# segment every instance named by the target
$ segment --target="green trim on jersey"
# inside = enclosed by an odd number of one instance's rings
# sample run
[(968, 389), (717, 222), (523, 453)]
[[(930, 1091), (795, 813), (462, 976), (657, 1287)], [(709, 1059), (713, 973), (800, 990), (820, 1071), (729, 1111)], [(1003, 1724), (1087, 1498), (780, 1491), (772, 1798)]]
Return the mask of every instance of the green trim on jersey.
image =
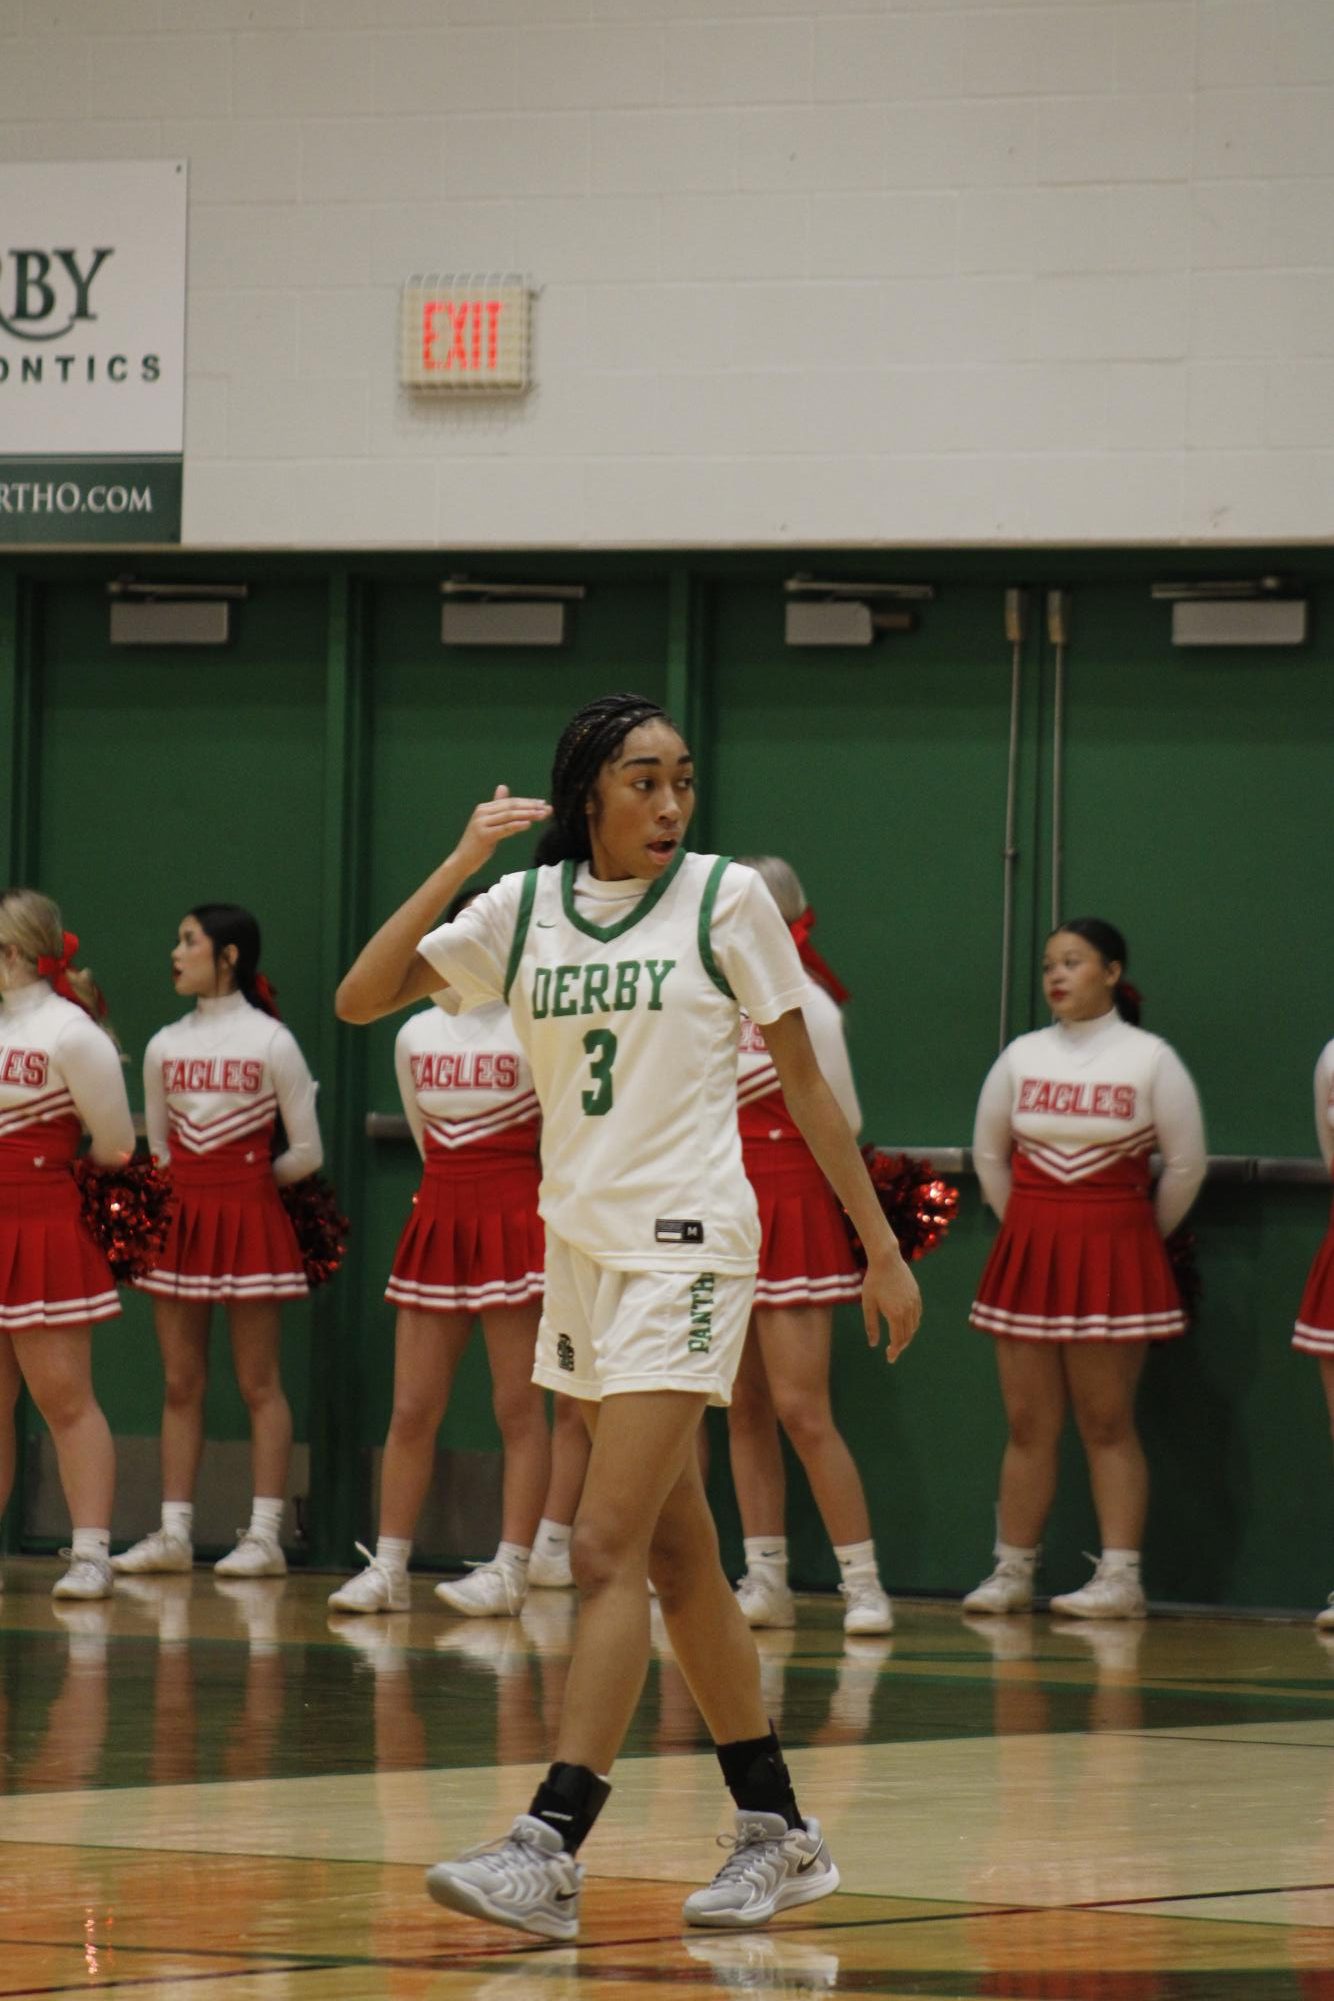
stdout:
[(731, 1000), (736, 998), (713, 952), (711, 940), (711, 925), (714, 906), (723, 875), (733, 858), (720, 856), (715, 862), (707, 880), (700, 903), (698, 929), (698, 949), (705, 971), (718, 989)]
[(649, 888), (632, 911), (615, 924), (602, 926), (582, 916), (575, 907), (574, 894), (575, 874), (578, 864), (569, 858), (561, 866), (561, 893), (565, 918), (579, 931), (601, 942), (610, 942), (620, 937), (650, 913), (678, 874), (686, 853), (679, 846), (668, 868)]
[(522, 953), (529, 927), (538, 884), (538, 870), (534, 868), (525, 872), (514, 936), (506, 969), (503, 991), (504, 1000), (508, 1003), (511, 989), (518, 972)]

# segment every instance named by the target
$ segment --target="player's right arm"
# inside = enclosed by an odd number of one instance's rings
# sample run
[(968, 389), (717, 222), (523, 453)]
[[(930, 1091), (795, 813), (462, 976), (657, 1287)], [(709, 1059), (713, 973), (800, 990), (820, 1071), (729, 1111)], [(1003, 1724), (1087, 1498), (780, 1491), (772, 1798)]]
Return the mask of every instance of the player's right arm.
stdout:
[(340, 1020), (364, 1025), (416, 1003), (443, 989), (441, 976), (417, 950), (418, 941), (437, 923), (441, 911), (464, 884), (486, 863), (502, 839), (524, 832), (551, 814), (547, 802), (530, 798), (512, 798), (502, 784), (492, 798), (477, 805), (456, 848), (372, 937), (342, 979), (335, 997), (335, 1012)]

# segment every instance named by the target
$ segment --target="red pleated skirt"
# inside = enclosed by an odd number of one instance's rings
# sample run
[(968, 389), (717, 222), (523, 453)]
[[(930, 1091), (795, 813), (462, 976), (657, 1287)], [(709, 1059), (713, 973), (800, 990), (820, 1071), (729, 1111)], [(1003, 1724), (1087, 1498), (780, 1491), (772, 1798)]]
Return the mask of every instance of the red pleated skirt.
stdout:
[(974, 1328), (1013, 1339), (1161, 1341), (1184, 1334), (1187, 1326), (1171, 1265), (1146, 1192), (1122, 1186), (1053, 1187), (1051, 1192), (1014, 1186), (1003, 1223), (983, 1273), (969, 1317)]
[(15, 1334), (46, 1327), (71, 1327), (117, 1317), (122, 1308), (108, 1263), (83, 1226), (79, 1192), (66, 1164), (46, 1168), (0, 1172), (0, 1334)]
[(472, 1314), (530, 1303), (542, 1298), (545, 1248), (543, 1227), (537, 1209), (540, 1172), (537, 1157), (477, 1146), (446, 1155), (431, 1152), (396, 1251), (385, 1297), (397, 1306), (431, 1312)]
[(308, 1288), (295, 1232), (280, 1198), (266, 1153), (258, 1158), (172, 1156), (173, 1197), (169, 1235), (160, 1259), (152, 1271), (137, 1282), (143, 1290), (160, 1297), (226, 1304), (292, 1300), (307, 1297)]
[(804, 1141), (784, 1139), (743, 1144), (743, 1162), (757, 1199), (762, 1239), (753, 1305), (760, 1308), (823, 1306), (858, 1299), (863, 1281), (854, 1259), (841, 1207)]
[(1299, 1308), (1292, 1346), (1306, 1352), (1334, 1356), (1334, 1209), (1332, 1209), (1330, 1226), (1318, 1250), (1307, 1279)]

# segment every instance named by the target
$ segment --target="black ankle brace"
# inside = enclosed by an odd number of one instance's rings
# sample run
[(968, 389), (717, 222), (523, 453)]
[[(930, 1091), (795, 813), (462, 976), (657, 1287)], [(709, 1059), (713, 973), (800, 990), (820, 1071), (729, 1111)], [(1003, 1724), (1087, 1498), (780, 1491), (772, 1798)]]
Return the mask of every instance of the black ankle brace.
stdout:
[(750, 1740), (741, 1740), (715, 1746), (726, 1785), (739, 1810), (780, 1814), (790, 1827), (804, 1826), (804, 1819), (798, 1808), (791, 1781), (776, 1734), (771, 1730), (767, 1736)]
[(558, 1761), (552, 1764), (544, 1781), (539, 1785), (529, 1809), (530, 1815), (545, 1821), (560, 1833), (566, 1852), (574, 1854), (590, 1832), (610, 1793), (611, 1785), (588, 1767)]

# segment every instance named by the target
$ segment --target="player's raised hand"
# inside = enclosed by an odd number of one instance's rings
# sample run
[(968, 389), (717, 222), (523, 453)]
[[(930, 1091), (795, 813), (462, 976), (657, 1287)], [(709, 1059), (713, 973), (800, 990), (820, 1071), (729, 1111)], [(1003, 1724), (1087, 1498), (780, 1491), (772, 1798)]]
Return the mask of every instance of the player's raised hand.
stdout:
[(491, 799), (482, 802), (474, 809), (460, 840), (457, 852), (467, 862), (470, 872), (487, 861), (502, 840), (525, 831), (551, 815), (550, 803), (540, 799), (510, 796), (508, 787), (502, 784), (497, 786)]
[(896, 1251), (870, 1258), (862, 1288), (862, 1307), (868, 1342), (873, 1348), (879, 1344), (881, 1317), (885, 1320), (888, 1330), (887, 1362), (894, 1363), (912, 1340), (920, 1324), (922, 1313), (922, 1303), (919, 1288), (907, 1264)]

